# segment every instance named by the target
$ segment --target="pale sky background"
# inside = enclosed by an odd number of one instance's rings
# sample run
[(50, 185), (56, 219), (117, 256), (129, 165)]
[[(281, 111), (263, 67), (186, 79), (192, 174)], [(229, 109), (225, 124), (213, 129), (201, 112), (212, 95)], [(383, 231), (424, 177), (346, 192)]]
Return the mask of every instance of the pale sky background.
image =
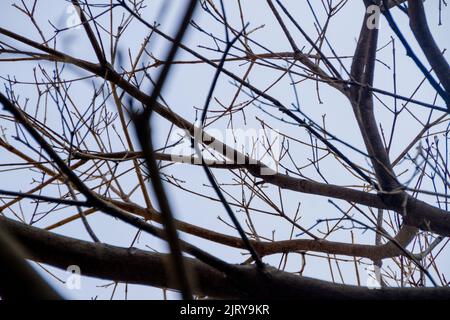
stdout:
[[(362, 141), (348, 101), (333, 89), (324, 85), (320, 85), (323, 104), (317, 102), (315, 83), (311, 81), (297, 86), (303, 111), (321, 124), (321, 115), (326, 114), (328, 130), (363, 150)], [(175, 66), (169, 83), (164, 89), (164, 97), (174, 111), (192, 121), (196, 120), (193, 106), (202, 108), (215, 69), (205, 65)], [(216, 219), (218, 215), (229, 221), (222, 206), (168, 186), (167, 190), (176, 218), (236, 236), (235, 232)], [(264, 24), (264, 28), (253, 34), (252, 38), (273, 51), (290, 51), (290, 46), (264, 0), (243, 0), (243, 9), (251, 29)], [(348, 4), (334, 19), (327, 34), (338, 55), (352, 55), (360, 29), (364, 9), (361, 0), (350, 0)], [(288, 215), (292, 215), (301, 201), (302, 226), (310, 226), (319, 218), (339, 218), (339, 213), (327, 202), (327, 198), (284, 191), (283, 204)], [(89, 217), (89, 221), (102, 242), (123, 246), (130, 245), (137, 230), (99, 213)], [(66, 298), (85, 299), (110, 299), (113, 286), (102, 288), (111, 281), (82, 277), (82, 290), (68, 290), (63, 283), (47, 273), (43, 268), (36, 267)], [(70, 4), (64, 1), (40, 0), (36, 10), (37, 20), (48, 37), (54, 33), (49, 21), (62, 28), (71, 18)], [(398, 39), (396, 43), (397, 53), (398, 93), (408, 97), (423, 78), (410, 59), (403, 57), (404, 49)], [(2, 19), (0, 26), (36, 40), (39, 39), (27, 18), (10, 5), (17, 1), (3, 0), (0, 4)], [(93, 61), (95, 57), (86, 40), (83, 28), (65, 31), (58, 42), (58, 49), (74, 56)], [(442, 12), (443, 25), (438, 27), (438, 0), (427, 0), (425, 4), (430, 26), (441, 49), (448, 48), (448, 8)], [(202, 186), (207, 180), (202, 169), (186, 165), (174, 165), (168, 171), (183, 180), (190, 182), (189, 187), (212, 196), (212, 191)], [(253, 221), (261, 234), (268, 237), (275, 231), (275, 240), (287, 239), (291, 226), (277, 219), (253, 213)], [(404, 115), (400, 120), (391, 155), (394, 159), (420, 129), (411, 117)], [(182, 234), (182, 238), (200, 246), (209, 252), (217, 254), (226, 261), (238, 263), (243, 261), (242, 251), (233, 249)], [(30, 173), (25, 170), (14, 172), (0, 171), (0, 188), (10, 190), (26, 190), (30, 188)], [(285, 0), (284, 3), (306, 31), (315, 34), (313, 18), (305, 0)], [(34, 63), (23, 62), (15, 64), (0, 62), (0, 77), (12, 76), (21, 81), (32, 81)], [(134, 57), (147, 32), (146, 27), (136, 21), (119, 43), (122, 50), (129, 47)], [(331, 280), (328, 262), (308, 256), (304, 275), (327, 280)], [(355, 181), (332, 160), (323, 163), (323, 168), (329, 182), (344, 185)], [(175, 19), (180, 17), (180, 4), (185, 4), (184, 0), (171, 0), (160, 28), (173, 33), (176, 28)], [(163, 297), (162, 290), (143, 286), (128, 285), (128, 299), (158, 299)], [(296, 100), (287, 77), (268, 92), (288, 106)], [(277, 78), (278, 74), (271, 74), (270, 69), (256, 68), (250, 79), (257, 88), (264, 89)], [(195, 22), (223, 39), (223, 27), (198, 8)], [(391, 91), (392, 86), (392, 72), (380, 62), (377, 66), (375, 87)], [(89, 238), (80, 221), (75, 221), (54, 231), (65, 235), (88, 240)], [(96, 79), (77, 84), (71, 94), (79, 93), (77, 104), (89, 103), (92, 83), (101, 84), (100, 80)], [(192, 29), (183, 43), (194, 49), (199, 45), (216, 46), (210, 39)], [(215, 92), (229, 104), (235, 89), (229, 78), (222, 76)], [(281, 123), (266, 116), (263, 119), (282, 132), (306, 138), (305, 130)], [(344, 258), (349, 261), (340, 265), (345, 283), (355, 285), (356, 279), (352, 259)], [(146, 235), (141, 237), (138, 246), (144, 249), (148, 246), (158, 250), (165, 250), (165, 243)], [(240, 26), (236, 1), (226, 1), (228, 18), (234, 26)], [(30, 98), (29, 107), (34, 110), (35, 88), (24, 85), (14, 89), (24, 98)], [(159, 59), (169, 43), (156, 36), (149, 48)], [(406, 36), (411, 39), (406, 16), (398, 10), (392, 10), (395, 19)], [(153, 120), (157, 136), (164, 138), (168, 128), (167, 121), (156, 115)], [(151, 23), (155, 20), (162, 1), (151, 1), (144, 18)], [(254, 116), (264, 116), (251, 105), (247, 110), (247, 128), (260, 128)], [(380, 48), (390, 41), (392, 33), (382, 17), (379, 44)], [(431, 103), (435, 95), (427, 83), (415, 98)], [(375, 103), (377, 119), (390, 128), (391, 120), (379, 103)], [(44, 219), (35, 226), (44, 227), (74, 212), (66, 211)], [(309, 149), (300, 147), (294, 153), (302, 164), (312, 155)], [(391, 46), (379, 51), (378, 58), (388, 64), (392, 63)], [(288, 270), (298, 270), (301, 265), (300, 255), (292, 255), (288, 263)], [(335, 143), (353, 160), (363, 165), (366, 161), (350, 150)], [(238, 63), (227, 63), (226, 68), (241, 75), (247, 69)], [(428, 114), (428, 109), (413, 105), (414, 114), (424, 120)], [(364, 235), (358, 234), (358, 240), (373, 244), (375, 234), (368, 232)], [(0, 163), (17, 162), (16, 158), (3, 151), (0, 155)], [(67, 67), (66, 79), (86, 74), (77, 69)], [(124, 299), (125, 285), (119, 284), (114, 295), (114, 299)], [(215, 171), (220, 181), (230, 183), (232, 177), (229, 173)], [(299, 44), (309, 47), (293, 26), (289, 25)], [(6, 135), (14, 135), (14, 127), (1, 120), (0, 125), (6, 129)], [(67, 277), (66, 272), (43, 265), (63, 280)], [(278, 266), (280, 255), (263, 258), (265, 262)], [(35, 205), (22, 201), (24, 210), (30, 217)], [(448, 264), (450, 256), (448, 251), (437, 260)], [(368, 275), (362, 266), (359, 270), (363, 285)], [(221, 55), (200, 49), (203, 55), (216, 58)], [(194, 59), (181, 50), (178, 59), (190, 60)], [(224, 130), (226, 121), (215, 123), (214, 128)], [(351, 242), (349, 237), (331, 238), (330, 240)], [(412, 44), (422, 61), (427, 62), (412, 40)], [(178, 293), (168, 292), (169, 298), (179, 298)], [(276, 188), (268, 193), (278, 200)], [(116, 107), (109, 101), (109, 111), (114, 112)], [(60, 126), (55, 112), (55, 129)], [(392, 104), (393, 100), (385, 97), (382, 101)], [(41, 64), (51, 71), (49, 62)], [(128, 186), (133, 186), (135, 181), (128, 181)], [(1, 35), (0, 40), (11, 43)], [(217, 109), (217, 104), (212, 103), (211, 108)], [(117, 143), (115, 152), (122, 148)], [(109, 3), (109, 1), (96, 1), (96, 3)], [(255, 52), (263, 52), (253, 46)], [(346, 209), (345, 203), (337, 201)]]

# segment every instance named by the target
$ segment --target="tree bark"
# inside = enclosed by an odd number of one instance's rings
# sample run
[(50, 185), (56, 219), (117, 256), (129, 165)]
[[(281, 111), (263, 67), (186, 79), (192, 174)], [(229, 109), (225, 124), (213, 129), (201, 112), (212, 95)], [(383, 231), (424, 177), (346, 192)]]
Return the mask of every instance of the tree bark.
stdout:
[[(245, 298), (308, 299), (330, 299), (334, 300), (351, 299), (361, 300), (372, 299), (450, 299), (450, 288), (446, 287), (430, 288), (393, 288), (373, 289), (332, 283), (300, 276), (268, 267), (264, 273), (252, 266), (235, 265), (235, 271), (228, 277), (195, 259), (184, 257), (188, 271), (193, 273), (197, 280), (193, 288), (195, 294), (215, 298), (231, 298), (240, 299)], [(92, 243), (55, 234), (0, 216), (0, 225), (15, 237), (19, 243), (27, 249), (29, 259), (56, 267), (65, 269), (70, 265), (79, 265), (82, 275), (123, 282), (175, 289), (179, 289), (175, 283), (171, 281), (166, 270), (168, 255), (159, 253), (148, 252), (133, 248), (127, 249), (105, 244)]]

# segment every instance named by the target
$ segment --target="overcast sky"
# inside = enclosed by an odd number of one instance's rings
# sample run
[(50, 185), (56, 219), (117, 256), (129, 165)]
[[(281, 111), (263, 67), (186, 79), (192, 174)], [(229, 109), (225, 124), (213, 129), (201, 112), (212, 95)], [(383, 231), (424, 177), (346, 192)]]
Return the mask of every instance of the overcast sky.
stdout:
[[(322, 115), (326, 114), (328, 130), (363, 150), (363, 143), (348, 101), (333, 89), (322, 84), (320, 93), (323, 104), (318, 103), (314, 81), (297, 85), (302, 110), (322, 124)], [(191, 121), (195, 120), (196, 115), (194, 107), (202, 108), (206, 97), (208, 85), (216, 71), (207, 65), (177, 65), (172, 71), (170, 81), (164, 89), (163, 95), (168, 104), (178, 113)], [(216, 218), (220, 216), (228, 221), (222, 205), (195, 196), (168, 185), (167, 190), (177, 218), (232, 235), (238, 234)], [(262, 29), (253, 34), (253, 39), (276, 52), (290, 51), (289, 45), (264, 0), (241, 1), (250, 29), (265, 25)], [(328, 38), (338, 54), (344, 56), (353, 54), (361, 24), (364, 9), (361, 1), (350, 0), (348, 5), (336, 16), (329, 28)], [(310, 226), (319, 218), (332, 218), (338, 215), (326, 198), (295, 193), (285, 192), (284, 206), (291, 216), (301, 202), (302, 225)], [(74, 19), (71, 5), (64, 1), (40, 0), (36, 10), (37, 20), (47, 37), (54, 33), (50, 23), (61, 28)], [(124, 246), (130, 245), (136, 233), (134, 229), (102, 214), (96, 214), (89, 217), (89, 221), (103, 242)], [(66, 298), (91, 298), (108, 299), (112, 294), (114, 286), (100, 287), (111, 282), (83, 277), (81, 290), (68, 290), (64, 284), (45, 272), (43, 268), (36, 267)], [(411, 61), (403, 56), (404, 52), (400, 42), (396, 40), (397, 54), (398, 93), (408, 97), (423, 78)], [(2, 15), (0, 26), (36, 40), (40, 39), (29, 20), (10, 4), (19, 1), (3, 0), (0, 4)], [(58, 49), (80, 58), (95, 61), (95, 57), (87, 42), (82, 27), (62, 33), (58, 43)], [(437, 41), (443, 49), (449, 47), (448, 26), (448, 8), (442, 12), (444, 25), (438, 26), (438, 0), (430, 0), (425, 3), (430, 25)], [(191, 188), (208, 195), (214, 195), (210, 189), (203, 186), (207, 181), (202, 169), (180, 164), (171, 167), (169, 171), (182, 180), (189, 181)], [(246, 112), (247, 124), (238, 118), (235, 123), (244, 128), (260, 128), (256, 116), (262, 117), (275, 128), (288, 134), (306, 137), (304, 131), (262, 115), (255, 106)], [(387, 66), (392, 65), (392, 50), (390, 46), (379, 51), (377, 69), (375, 87), (392, 91), (392, 74)], [(409, 143), (409, 139), (417, 134), (420, 128), (412, 117), (404, 116), (400, 122), (391, 154), (393, 158)], [(254, 218), (258, 231), (270, 238), (274, 229), (276, 239), (286, 239), (290, 232), (290, 226), (275, 219), (255, 213)], [(243, 262), (242, 252), (211, 243), (183, 234), (183, 238), (231, 262)], [(15, 77), (21, 81), (32, 81), (34, 63), (24, 62), (11, 64), (0, 62), (0, 77)], [(283, 0), (307, 32), (315, 33), (313, 18), (305, 0)], [(27, 190), (31, 179), (26, 171), (0, 173), (0, 188), (12, 190)], [(119, 45), (124, 54), (129, 47), (134, 56), (148, 31), (143, 25), (135, 22)], [(161, 22), (161, 28), (173, 34), (180, 16), (180, 1), (171, 0)], [(310, 256), (304, 274), (317, 278), (331, 280), (328, 263)], [(286, 77), (268, 92), (287, 105), (296, 101), (293, 90)], [(354, 181), (345, 170), (337, 169), (335, 162), (325, 162), (325, 171), (330, 182), (343, 185)], [(252, 84), (261, 89), (265, 88), (279, 76), (266, 68), (255, 68), (251, 76)], [(129, 285), (128, 298), (152, 299), (164, 297), (161, 290), (141, 286)], [(204, 28), (223, 38), (223, 27), (198, 9), (195, 21)], [(81, 223), (77, 221), (59, 228), (55, 232), (82, 239), (89, 239)], [(184, 43), (194, 49), (199, 45), (214, 47), (214, 43), (207, 37), (191, 29)], [(235, 87), (228, 77), (222, 76), (216, 90), (217, 96), (223, 98), (234, 94)], [(154, 130), (157, 134), (157, 143), (161, 144), (169, 127), (167, 121), (156, 115), (153, 120)], [(141, 236), (138, 246), (145, 249), (166, 250), (165, 245), (158, 240), (148, 236)], [(80, 105), (91, 98), (83, 92), (92, 88), (92, 79), (77, 86), (72, 93), (79, 98)], [(353, 285), (356, 281), (352, 260), (341, 265), (345, 283)], [(168, 43), (159, 38), (154, 38), (149, 48), (157, 57), (162, 58)], [(144, 18), (151, 23), (157, 19), (161, 1), (151, 1)], [(36, 94), (32, 87), (24, 85), (16, 88), (23, 98), (30, 98), (30, 109), (36, 101)], [(228, 17), (233, 25), (240, 26), (239, 15), (234, 1), (227, 2)], [(380, 49), (391, 40), (392, 34), (382, 18), (379, 45)], [(392, 10), (401, 29), (411, 39), (406, 17), (397, 10)], [(434, 94), (427, 83), (415, 98), (432, 103)], [(377, 101), (377, 120), (389, 127), (392, 120)], [(311, 151), (299, 147), (295, 152), (300, 162), (306, 163)], [(301, 264), (300, 256), (293, 255), (288, 264), (288, 270), (298, 270)], [(240, 75), (247, 69), (239, 63), (227, 63), (226, 67)], [(39, 222), (37, 226), (44, 227), (64, 217), (56, 214)], [(348, 149), (342, 148), (350, 158), (367, 166), (366, 161)], [(358, 240), (373, 244), (374, 233), (358, 234)], [(125, 298), (125, 286), (120, 283), (113, 296), (117, 299)], [(74, 68), (69, 68), (64, 75), (68, 78), (86, 74)], [(418, 106), (413, 109), (417, 117), (427, 118), (428, 110)], [(2, 151), (0, 158), (1, 163), (18, 161), (14, 157)], [(232, 175), (216, 171), (218, 179), (230, 183)], [(65, 272), (43, 265), (63, 280), (68, 276)], [(263, 260), (277, 267), (280, 256), (271, 256)], [(14, 132), (13, 125), (0, 123), (11, 136)], [(223, 121), (215, 124), (213, 128), (223, 131), (227, 124)], [(220, 55), (200, 48), (202, 54), (216, 58)], [(178, 60), (190, 60), (194, 58), (181, 51)], [(362, 266), (359, 272), (364, 284), (368, 275)], [(299, 39), (299, 44), (309, 46), (299, 34), (294, 33)], [(413, 46), (424, 62), (423, 55), (412, 40)], [(350, 237), (330, 239), (351, 242)], [(113, 103), (109, 102), (109, 111), (116, 111)], [(275, 199), (278, 195), (275, 189), (269, 192)], [(169, 297), (177, 298), (178, 294), (169, 292)], [(448, 253), (438, 258), (449, 260)], [(386, 103), (392, 103), (392, 99), (383, 98)], [(50, 64), (43, 62), (42, 65), (50, 69)], [(121, 145), (116, 144), (116, 151), (121, 150)], [(254, 52), (264, 52), (255, 47)], [(217, 105), (212, 104), (212, 109), (218, 109)], [(134, 185), (134, 181), (129, 181), (129, 186)], [(346, 59), (347, 67), (351, 61)]]

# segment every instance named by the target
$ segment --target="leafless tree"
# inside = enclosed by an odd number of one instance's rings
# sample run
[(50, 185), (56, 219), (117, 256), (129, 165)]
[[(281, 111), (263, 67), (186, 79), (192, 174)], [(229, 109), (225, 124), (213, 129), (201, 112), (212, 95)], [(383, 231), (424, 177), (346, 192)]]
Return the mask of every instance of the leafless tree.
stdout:
[[(450, 297), (448, 237), (450, 233), (449, 190), (450, 70), (442, 43), (436, 43), (436, 31), (445, 28), (446, 1), (396, 0), (301, 0), (233, 1), (211, 0), (154, 3), (145, 0), (57, 1), (74, 10), (78, 22), (62, 26), (48, 17), (53, 9), (46, 0), (11, 1), (14, 10), (25, 18), (12, 28), (0, 26), (0, 62), (6, 69), (2, 73), (0, 204), (0, 295), (4, 298), (61, 298), (28, 264), (31, 259), (41, 268), (79, 266), (82, 275), (113, 281), (113, 296), (118, 283), (141, 284), (180, 292), (183, 298), (416, 299)], [(115, 225), (126, 235), (132, 226), (133, 240), (116, 246), (106, 243), (106, 232)], [(337, 32), (347, 20), (360, 20), (360, 30)], [(345, 52), (338, 43), (356, 38), (352, 52)], [(369, 276), (380, 289), (369, 289), (362, 274), (369, 268)], [(74, 225), (83, 226), (76, 238), (63, 235)], [(74, 33), (77, 50), (70, 49), (66, 38)], [(436, 12), (440, 21), (428, 21), (425, 10)], [(172, 202), (181, 197), (190, 199), (180, 208)], [(289, 49), (279, 50), (272, 39), (283, 41)], [(262, 133), (255, 137), (244, 136), (251, 129)], [(148, 19), (149, 10), (159, 19), (155, 22)], [(409, 67), (410, 73), (399, 72), (400, 65)], [(167, 15), (178, 12), (169, 24)], [(227, 132), (226, 139), (212, 132)], [(315, 271), (328, 268), (327, 275)], [(167, 249), (156, 241), (164, 239)], [(140, 37), (139, 44), (128, 41)]]

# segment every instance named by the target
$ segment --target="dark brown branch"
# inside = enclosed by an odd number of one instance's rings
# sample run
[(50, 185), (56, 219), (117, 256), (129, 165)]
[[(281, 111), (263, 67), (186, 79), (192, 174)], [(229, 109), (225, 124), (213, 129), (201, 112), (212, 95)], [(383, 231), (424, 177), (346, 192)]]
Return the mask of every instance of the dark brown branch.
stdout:
[[(375, 118), (372, 92), (363, 87), (357, 86), (352, 86), (350, 92), (351, 102), (357, 122), (359, 126), (367, 151), (370, 156), (381, 190), (391, 191), (400, 186), (396, 179), (385, 148), (382, 141)], [(372, 86), (374, 75), (376, 56), (378, 33), (378, 28), (369, 29), (366, 22), (370, 15), (365, 13), (362, 25), (359, 38), (352, 63), (351, 72), (352, 80), (356, 81), (365, 85)]]
[[(300, 252), (306, 252), (310, 251), (341, 255), (364, 257), (372, 259), (379, 259), (388, 258), (404, 254), (391, 240), (385, 244), (376, 246), (370, 245), (351, 244), (324, 240), (294, 239), (296, 240), (264, 241), (259, 241), (251, 240), (251, 243), (261, 256), (265, 256), (279, 253)], [(246, 249), (245, 245), (240, 238), (200, 227), (180, 220), (175, 220), (175, 225), (178, 230), (198, 237), (207, 240), (231, 247), (241, 249)], [(110, 201), (116, 206), (126, 211), (161, 224), (162, 221), (160, 213), (154, 209), (148, 210), (134, 203), (127, 203), (115, 200), (107, 199), (104, 197), (104, 201)], [(401, 246), (406, 248), (408, 244), (412, 241), (417, 232), (415, 228), (403, 224), (398, 233), (393, 239)], [(52, 230), (63, 225), (79, 218), (78, 213), (46, 228), (46, 230)], [(90, 214), (96, 211), (89, 211)]]
[(0, 220), (0, 298), (7, 300), (32, 299), (59, 300), (61, 297), (25, 260), (26, 254), (21, 245), (17, 243), (16, 239), (10, 235), (8, 228), (3, 228), (2, 220)]
[(450, 94), (450, 67), (442, 52), (437, 45), (429, 28), (428, 25), (424, 8), (422, 1), (418, 0), (408, 0), (408, 10), (410, 25), (412, 31), (427, 59), (440, 81), (449, 96)]
[(98, 60), (100, 64), (105, 65), (107, 62), (106, 58), (102, 49), (98, 41), (97, 40), (93, 31), (89, 24), (89, 21), (87, 20), (81, 7), (78, 0), (72, 0), (72, 3), (76, 10), (79, 16), (84, 28), (90, 42), (93, 48)]
[[(28, 250), (30, 259), (65, 269), (70, 265), (79, 265), (83, 275), (124, 282), (178, 289), (170, 279), (165, 268), (168, 257), (166, 254), (152, 253), (133, 248), (127, 249), (104, 244), (97, 244), (50, 233), (0, 216), (0, 223)], [(194, 287), (195, 294), (218, 298), (274, 298), (273, 293), (277, 292), (277, 299), (425, 299), (450, 299), (450, 288), (446, 287), (432, 288), (405, 288), (371, 289), (346, 285), (334, 284), (329, 282), (302, 277), (268, 267), (264, 276), (253, 266), (235, 266), (236, 271), (234, 275), (237, 282), (230, 281), (225, 275), (206, 265), (194, 259), (184, 258), (188, 269), (196, 275), (197, 281)]]

